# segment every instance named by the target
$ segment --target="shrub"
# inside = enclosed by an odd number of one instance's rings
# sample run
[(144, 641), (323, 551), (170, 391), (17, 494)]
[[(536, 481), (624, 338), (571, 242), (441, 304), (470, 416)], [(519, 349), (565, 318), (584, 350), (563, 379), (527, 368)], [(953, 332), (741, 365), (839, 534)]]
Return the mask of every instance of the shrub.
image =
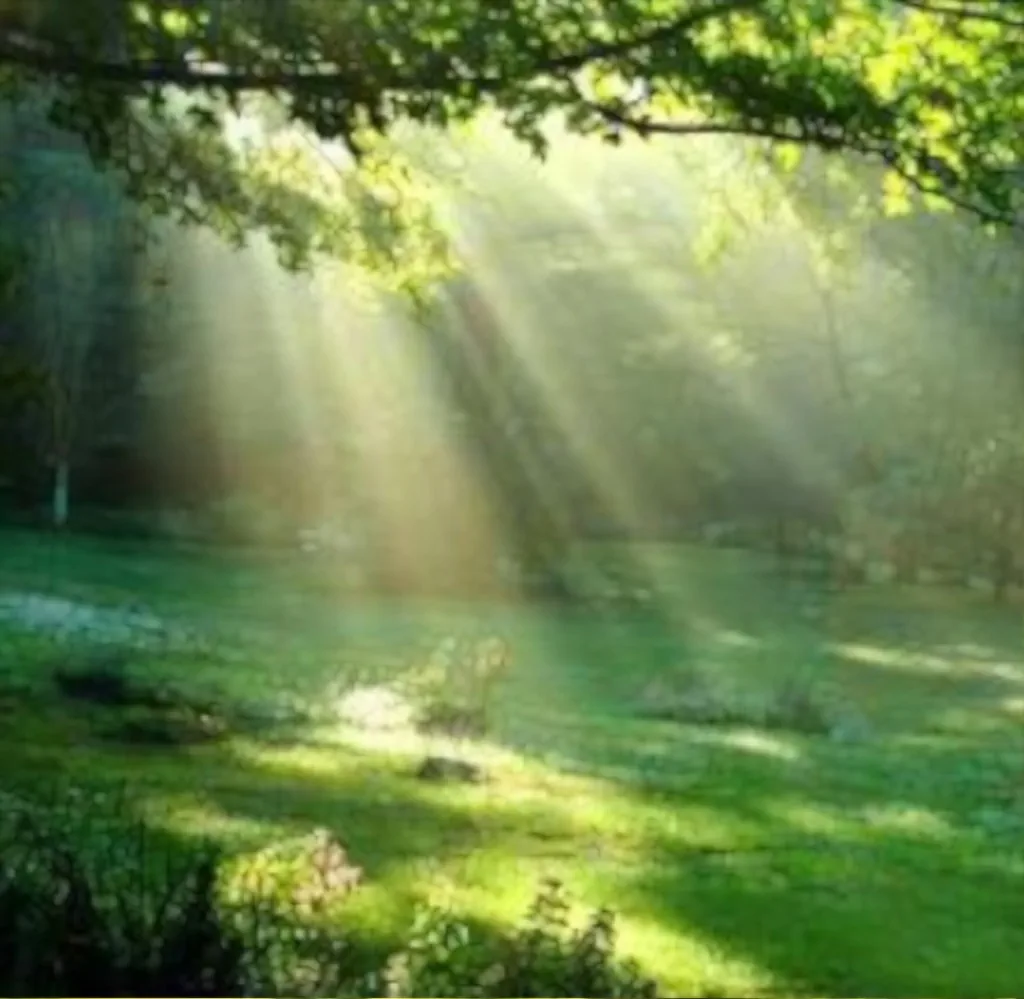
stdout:
[(845, 741), (860, 741), (870, 735), (870, 725), (867, 719), (839, 692), (808, 673), (791, 675), (778, 686), (769, 700), (764, 711), (764, 723), (766, 727), (814, 735), (824, 735)]
[(238, 906), (249, 904), (255, 899), (286, 899), (306, 915), (323, 913), (335, 902), (347, 896), (362, 882), (362, 869), (353, 864), (343, 843), (327, 829), (319, 828), (306, 835), (276, 842), (251, 855), (236, 858), (226, 865), (225, 897)]
[(184, 746), (208, 743), (225, 737), (229, 731), (228, 723), (218, 715), (185, 707), (171, 707), (161, 710), (133, 709), (104, 728), (102, 735), (111, 740), (123, 744), (145, 746)]
[(511, 648), (503, 638), (490, 637), (485, 639), (464, 641), (449, 637), (433, 651), (422, 669), (414, 672), (407, 678), (408, 694), (418, 706), (418, 725), (423, 731), (442, 733), (456, 737), (479, 737), (487, 733), (493, 721), (493, 709), (498, 686), (511, 667)]
[(829, 734), (840, 719), (837, 701), (827, 688), (810, 676), (794, 674), (784, 679), (771, 696), (766, 707), (764, 722), (767, 727), (811, 734)]
[(53, 680), (58, 690), (65, 698), (108, 706), (123, 706), (137, 702), (138, 692), (132, 688), (127, 671), (127, 662), (123, 651), (102, 649), (83, 655), (72, 665), (62, 664), (53, 671)]
[(602, 910), (576, 929), (570, 923), (564, 890), (554, 882), (543, 888), (523, 928), (506, 937), (487, 933), (437, 909), (421, 912), (402, 948), (373, 973), (357, 968), (356, 954), (323, 917), (332, 899), (345, 896), (360, 879), (340, 842), (326, 830), (228, 864), (212, 846), (170, 846), (136, 823), (100, 826), (91, 807), (44, 809), (5, 795), (0, 826), (0, 995), (219, 997), (223, 996), (539, 996), (654, 997), (659, 990), (632, 965), (615, 960), (614, 920)]
[(748, 726), (857, 740), (867, 733), (867, 723), (856, 710), (810, 673), (790, 675), (765, 696), (744, 695), (715, 673), (692, 666), (684, 666), (657, 679), (646, 689), (640, 710), (649, 717), (705, 726)]
[(650, 717), (700, 725), (726, 725), (757, 724), (761, 723), (761, 710), (753, 700), (744, 700), (723, 677), (709, 670), (686, 664), (654, 680), (643, 694), (642, 712)]
[(163, 884), (155, 885), (144, 863), (141, 836), (133, 856), (122, 850), (116, 868), (107, 873), (121, 882), (112, 896), (104, 892), (84, 849), (74, 847), (66, 830), (41, 810), (10, 798), (5, 803), (6, 841), (0, 861), (0, 933), (3, 943), (0, 965), (0, 990), (7, 995), (185, 995), (208, 996), (236, 994), (242, 974), (244, 952), (240, 940), (218, 920), (215, 911), (216, 856), (211, 852), (195, 853), (188, 866), (171, 873)]
[(129, 676), (126, 656), (123, 650), (102, 648), (78, 653), (74, 665), (60, 665), (53, 672), (53, 681), (60, 694), (67, 699), (113, 710), (98, 717), (101, 737), (124, 744), (142, 746), (182, 746), (210, 742), (227, 735), (232, 726), (214, 704), (188, 696), (167, 687), (144, 682)]
[[(226, 887), (224, 857), (208, 843), (173, 847), (156, 839), (143, 825), (110, 813), (111, 823), (87, 799), (84, 806), (64, 800), (59, 809), (45, 809), (5, 795), (0, 860), (0, 995), (268, 996), (342, 994), (348, 954), (338, 937), (301, 920), (334, 888), (332, 863), (338, 853), (333, 842), (315, 838), (327, 863), (324, 882), (319, 886), (289, 881), (290, 867), (264, 863), (260, 854), (247, 866), (246, 891), (233, 897)], [(261, 880), (275, 882), (271, 888), (256, 889)], [(318, 961), (307, 959), (314, 946)]]
[(506, 938), (489, 935), (438, 909), (428, 909), (419, 914), (406, 949), (391, 958), (381, 978), (377, 995), (435, 997), (457, 996), (490, 997), (657, 997), (657, 985), (645, 977), (635, 964), (615, 959), (615, 930), (613, 914), (603, 909), (591, 915), (580, 928), (571, 926), (569, 901), (561, 884), (552, 880), (544, 886), (534, 902), (523, 927)]

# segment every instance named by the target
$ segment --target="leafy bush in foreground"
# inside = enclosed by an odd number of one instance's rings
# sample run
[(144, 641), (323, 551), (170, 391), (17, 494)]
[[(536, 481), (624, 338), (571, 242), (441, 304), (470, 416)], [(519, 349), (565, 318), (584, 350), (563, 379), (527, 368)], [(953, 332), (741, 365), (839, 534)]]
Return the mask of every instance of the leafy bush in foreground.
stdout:
[(608, 910), (597, 911), (579, 928), (571, 926), (569, 903), (560, 883), (551, 881), (543, 885), (523, 926), (509, 937), (495, 940), (474, 931), (458, 918), (437, 910), (426, 910), (419, 916), (405, 950), (391, 959), (380, 982), (382, 987), (376, 994), (389, 996), (560, 997), (657, 997), (657, 984), (645, 977), (633, 963), (616, 961), (614, 919)]
[(238, 996), (561, 996), (654, 997), (658, 990), (633, 967), (615, 962), (612, 915), (600, 911), (580, 928), (571, 927), (564, 892), (554, 882), (543, 889), (522, 929), (506, 937), (470, 927), (462, 920), (436, 909), (421, 912), (402, 949), (369, 975), (327, 917), (337, 916), (329, 903), (353, 890), (361, 876), (336, 838), (321, 830), (290, 845), (228, 863), (210, 846), (172, 847), (139, 825), (108, 830), (114, 838), (82, 834), (89, 809), (46, 810), (4, 794), (0, 812), (0, 995), (217, 997)]

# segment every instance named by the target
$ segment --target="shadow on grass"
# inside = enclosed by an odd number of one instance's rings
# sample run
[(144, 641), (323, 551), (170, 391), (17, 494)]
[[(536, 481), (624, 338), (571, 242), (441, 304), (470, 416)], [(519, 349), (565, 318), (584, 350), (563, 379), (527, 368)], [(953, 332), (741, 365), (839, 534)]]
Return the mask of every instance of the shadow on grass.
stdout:
[(1018, 957), (1024, 941), (1021, 900), (1024, 874), (1006, 859), (967, 858), (890, 835), (863, 849), (806, 849), (706, 859), (685, 854), (656, 868), (652, 865), (629, 879), (613, 879), (614, 890), (625, 910), (641, 905), (649, 917), (725, 946), (730, 952), (771, 971), (774, 980), (803, 995), (970, 996), (1019, 995), (1024, 980)]
[[(511, 871), (537, 879), (554, 865), (586, 884), (587, 902), (611, 902), (629, 915), (652, 919), (673, 933), (695, 932), (736, 957), (766, 969), (773, 980), (817, 994), (964, 995), (1019, 994), (1024, 977), (1014, 962), (1024, 942), (1024, 883), (1015, 845), (995, 838), (970, 844), (970, 814), (964, 815), (964, 782), (951, 777), (949, 789), (885, 787), (892, 770), (878, 760), (875, 780), (836, 787), (837, 760), (804, 762), (797, 787), (785, 778), (793, 765), (762, 760), (741, 780), (739, 765), (723, 766), (669, 806), (681, 826), (700, 811), (742, 820), (733, 839), (714, 844), (696, 821), (681, 837), (643, 824), (644, 795), (637, 792), (635, 847), (602, 856), (600, 833), (549, 802), (515, 803), (491, 793), (482, 804), (469, 792), (403, 793), (387, 780), (377, 792), (355, 783), (291, 776), (266, 787), (275, 811), (302, 823), (340, 821), (356, 856), (364, 857), (371, 875), (385, 880), (412, 862), (423, 876), (470, 860), (480, 853), (509, 868), (473, 872), (492, 888)], [(210, 794), (228, 813), (258, 816), (261, 809), (253, 795), (213, 789)], [(933, 752), (913, 761), (921, 774), (946, 771), (955, 754)], [(867, 829), (858, 837), (856, 812), (899, 805), (892, 824), (860, 817)], [(907, 810), (938, 819), (935, 828), (902, 831), (898, 820)], [(847, 828), (830, 833), (826, 826), (847, 810)], [(825, 829), (800, 821), (811, 814)], [(693, 989), (694, 981), (671, 983)]]
[[(1020, 859), (1024, 754), (1014, 733), (1000, 722), (1001, 703), (1019, 692), (1019, 622), (994, 609), (960, 616), (863, 606), (856, 595), (828, 599), (813, 621), (799, 617), (802, 594), (770, 595), (763, 581), (710, 581), (685, 607), (636, 610), (605, 616), (562, 608), (522, 621), (513, 611), (473, 612), (489, 628), (514, 627), (524, 669), (510, 682), (500, 737), (533, 763), (534, 777), (476, 788), (429, 788), (410, 779), (408, 761), (346, 747), (302, 746), (277, 750), (244, 744), (172, 753), (115, 751), (94, 746), (88, 720), (42, 706), (34, 715), (9, 705), (0, 739), (0, 775), (30, 790), (44, 777), (131, 783), (136, 804), (173, 838), (208, 834), (246, 848), (317, 824), (336, 830), (369, 876), (369, 887), (348, 911), (361, 936), (381, 947), (396, 941), (415, 901), (449, 885), (457, 904), (494, 920), (512, 897), (514, 912), (544, 874), (560, 872), (588, 904), (611, 902), (632, 922), (659, 928), (649, 941), (638, 930), (635, 947), (677, 996), (705, 986), (738, 995), (743, 978), (690, 965), (671, 954), (693, 939), (761, 970), (761, 988), (786, 994), (971, 996), (1023, 994), (1018, 958), (1024, 946)], [(879, 723), (877, 735), (857, 747), (781, 734), (711, 731), (637, 719), (633, 707), (646, 679), (679, 659), (707, 659), (762, 684), (799, 668), (821, 670)], [(421, 636), (422, 618), (378, 609), (358, 628)], [(451, 633), (462, 619), (454, 612), (430, 618), (435, 635)], [(285, 674), (295, 665), (278, 653), (258, 668)], [(227, 663), (240, 689), (256, 681), (244, 667)], [(573, 784), (566, 770), (590, 775)]]
[[(1018, 995), (1024, 979), (1015, 966), (1024, 941), (1019, 828), (977, 829), (978, 810), (993, 806), (1017, 759), (1004, 744), (980, 750), (946, 742), (843, 747), (812, 739), (775, 740), (791, 750), (787, 756), (690, 733), (689, 775), (685, 782), (593, 780), (580, 783), (548, 770), (544, 779), (500, 772), (484, 787), (434, 787), (413, 780), (409, 760), (346, 746), (269, 747), (247, 742), (171, 753), (116, 753), (90, 743), (87, 728), (57, 713), (19, 721), (19, 737), (1, 738), (3, 784), (31, 794), (56, 777), (73, 784), (130, 788), (130, 800), (173, 844), (211, 835), (236, 849), (254, 849), (270, 840), (324, 826), (337, 834), (367, 875), (368, 887), (346, 910), (366, 966), (399, 943), (414, 906), (447, 884), (471, 917), (500, 922), (497, 899), (518, 911), (543, 876), (557, 872), (586, 905), (612, 903), (629, 920), (654, 923), (673, 940), (703, 939), (736, 962), (752, 963), (787, 994)], [(701, 988), (736, 989), (736, 980), (710, 980), (707, 969), (683, 967), (639, 941), (635, 951), (664, 975), (671, 994), (694, 994)], [(663, 770), (688, 759), (686, 733), (664, 731)], [(1020, 806), (1003, 801), (1001, 815), (1019, 816)]]

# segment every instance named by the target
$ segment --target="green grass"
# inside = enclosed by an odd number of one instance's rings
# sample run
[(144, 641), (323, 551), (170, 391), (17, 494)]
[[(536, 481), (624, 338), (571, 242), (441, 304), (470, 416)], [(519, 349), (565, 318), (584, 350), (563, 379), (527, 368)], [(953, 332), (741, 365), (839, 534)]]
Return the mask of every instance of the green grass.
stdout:
[[(242, 850), (322, 824), (338, 833), (367, 874), (367, 884), (345, 905), (344, 920), (351, 932), (384, 946), (408, 921), (415, 901), (436, 899), (499, 927), (517, 919), (543, 876), (562, 878), (582, 905), (612, 904), (620, 913), (623, 947), (663, 982), (665, 995), (1019, 996), (1024, 988), (1024, 747), (1021, 737), (1024, 673), (1021, 612), (963, 594), (892, 589), (837, 596), (782, 582), (750, 555), (652, 547), (630, 552), (659, 599), (647, 607), (611, 612), (562, 607), (355, 600), (334, 588), (332, 563), (287, 556), (223, 555), (9, 533), (0, 536), (0, 592), (48, 592), (95, 604), (136, 602), (188, 629), (188, 641), (134, 656), (134, 672), (229, 701), (292, 698), (326, 709), (289, 742), (237, 737), (217, 745), (178, 750), (118, 749), (97, 739), (97, 713), (63, 705), (48, 690), (48, 670), (75, 655), (75, 646), (0, 624), (0, 664), (12, 689), (0, 702), (0, 780), (27, 789), (52, 780), (128, 783), (136, 806), (175, 836), (213, 835)], [(349, 731), (329, 718), (327, 688), (388, 679), (413, 665), (447, 635), (504, 634), (515, 651), (513, 670), (502, 687), (494, 742), (465, 749), (485, 760), (493, 779), (480, 786), (435, 786), (414, 781), (409, 772), (427, 747), (419, 738)], [(766, 691), (797, 670), (826, 679), (871, 722), (872, 737), (855, 745), (789, 733), (702, 728), (644, 719), (636, 708), (649, 681), (683, 662), (721, 670), (744, 688)], [(594, 549), (595, 563), (622, 554)]]

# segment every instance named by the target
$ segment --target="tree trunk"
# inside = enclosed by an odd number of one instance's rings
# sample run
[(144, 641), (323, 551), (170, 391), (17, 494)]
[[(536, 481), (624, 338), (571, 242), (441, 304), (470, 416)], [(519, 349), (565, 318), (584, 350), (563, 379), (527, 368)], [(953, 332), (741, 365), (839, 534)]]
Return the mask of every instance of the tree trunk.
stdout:
[(57, 461), (54, 471), (52, 498), (52, 526), (57, 529), (63, 529), (68, 523), (70, 503), (70, 464), (65, 458)]

